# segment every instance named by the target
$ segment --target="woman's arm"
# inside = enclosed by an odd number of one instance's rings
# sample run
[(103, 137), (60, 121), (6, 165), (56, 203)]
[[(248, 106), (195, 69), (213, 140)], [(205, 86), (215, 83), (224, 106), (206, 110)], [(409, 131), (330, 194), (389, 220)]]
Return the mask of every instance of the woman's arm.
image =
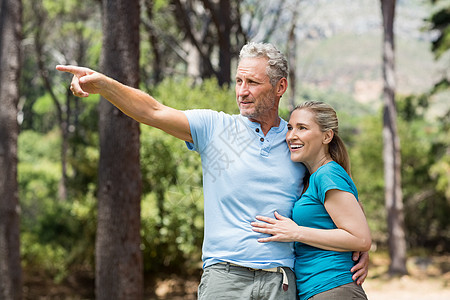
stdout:
[(282, 216), (275, 212), (275, 219), (261, 216), (255, 217), (259, 220), (265, 222), (252, 222), (253, 231), (270, 234), (273, 236), (258, 239), (259, 242), (268, 242), (272, 241), (287, 242), (298, 241), (316, 247), (327, 250), (340, 251), (369, 251), (371, 243), (370, 231), (364, 214), (353, 194), (339, 190), (333, 189), (326, 192), (325, 207), (338, 229), (319, 229), (299, 226), (292, 220)]

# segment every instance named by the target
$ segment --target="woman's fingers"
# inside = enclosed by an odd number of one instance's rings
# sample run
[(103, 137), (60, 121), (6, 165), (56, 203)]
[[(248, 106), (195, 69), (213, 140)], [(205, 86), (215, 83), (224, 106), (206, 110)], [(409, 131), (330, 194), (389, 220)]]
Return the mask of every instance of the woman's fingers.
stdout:
[(256, 228), (259, 229), (267, 228), (269, 225), (270, 224), (259, 222), (251, 222), (251, 226), (255, 228), (256, 230)]
[(256, 219), (262, 221), (266, 222), (270, 224), (274, 224), (278, 221), (277, 220), (269, 217), (263, 216), (256, 216)]
[(257, 239), (258, 242), (262, 242), (261, 243), (274, 241), (274, 238), (272, 237), (267, 237), (265, 238), (261, 238)]
[(274, 214), (276, 218), (276, 219), (280, 220), (287, 219), (287, 218), (283, 216), (276, 211), (275, 210)]

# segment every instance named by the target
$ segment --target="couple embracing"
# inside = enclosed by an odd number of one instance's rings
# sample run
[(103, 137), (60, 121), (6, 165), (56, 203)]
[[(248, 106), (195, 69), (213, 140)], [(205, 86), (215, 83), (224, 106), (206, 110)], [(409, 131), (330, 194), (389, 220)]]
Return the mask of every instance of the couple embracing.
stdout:
[(304, 102), (293, 111), (288, 122), (278, 116), (279, 101), (287, 88), (288, 65), (285, 56), (271, 44), (249, 43), (242, 48), (235, 78), (236, 101), (240, 111), (238, 116), (210, 110), (193, 110), (181, 111), (164, 105), (146, 93), (122, 84), (102, 74), (87, 68), (75, 66), (57, 66), (58, 70), (74, 74), (70, 88), (75, 96), (86, 97), (90, 94), (100, 94), (123, 112), (141, 123), (158, 128), (186, 142), (188, 148), (199, 153), (202, 158), (205, 226), (202, 256), (204, 269), (198, 292), (199, 299), (331, 299), (367, 299), (361, 286), (368, 273), (368, 251), (371, 241), (368, 225), (358, 199), (357, 191), (350, 175), (350, 165), (346, 149), (338, 134), (338, 119), (333, 108), (322, 102)]

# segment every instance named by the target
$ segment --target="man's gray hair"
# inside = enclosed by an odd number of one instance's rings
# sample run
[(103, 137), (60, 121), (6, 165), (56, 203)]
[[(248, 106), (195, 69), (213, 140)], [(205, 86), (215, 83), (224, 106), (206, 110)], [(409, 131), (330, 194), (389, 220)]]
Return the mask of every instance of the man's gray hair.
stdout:
[(240, 61), (244, 58), (256, 58), (263, 57), (268, 59), (267, 75), (268, 75), (271, 85), (275, 86), (282, 77), (287, 78), (288, 74), (288, 65), (286, 57), (273, 45), (268, 43), (259, 43), (251, 42), (245, 45), (244, 45), (240, 52), (239, 59)]

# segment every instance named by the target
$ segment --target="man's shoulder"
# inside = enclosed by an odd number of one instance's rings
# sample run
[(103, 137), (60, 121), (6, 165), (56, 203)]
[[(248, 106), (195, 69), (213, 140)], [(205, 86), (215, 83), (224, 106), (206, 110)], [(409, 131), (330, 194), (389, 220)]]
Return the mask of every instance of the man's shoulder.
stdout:
[(191, 130), (200, 130), (212, 133), (218, 130), (232, 130), (238, 127), (242, 127), (245, 122), (240, 115), (233, 115), (226, 113), (222, 111), (217, 111), (209, 109), (194, 109), (184, 111), (185, 114), (190, 124)]
[(221, 118), (219, 117), (226, 118), (236, 118), (240, 115), (233, 115), (222, 111), (218, 111), (210, 109), (191, 109), (187, 110), (182, 111), (189, 117), (202, 117)]

